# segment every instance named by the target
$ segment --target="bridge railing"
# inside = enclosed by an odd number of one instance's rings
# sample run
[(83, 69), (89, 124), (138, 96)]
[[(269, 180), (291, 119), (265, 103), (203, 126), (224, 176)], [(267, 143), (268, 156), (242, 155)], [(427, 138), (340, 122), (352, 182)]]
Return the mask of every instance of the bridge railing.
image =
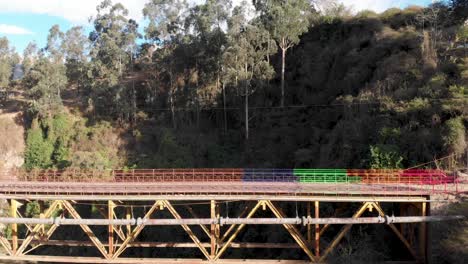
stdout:
[(115, 170), (89, 170), (77, 169), (55, 170), (14, 170), (4, 173), (0, 173), (0, 181), (56, 182), (91, 182), (116, 183), (174, 182), (266, 182), (279, 183), (283, 182), (309, 183), (320, 183), (337, 184), (341, 183), (356, 184), (382, 184), (433, 185), (456, 184), (456, 177), (439, 170), (401, 170), (335, 169), (233, 169), (149, 169)]

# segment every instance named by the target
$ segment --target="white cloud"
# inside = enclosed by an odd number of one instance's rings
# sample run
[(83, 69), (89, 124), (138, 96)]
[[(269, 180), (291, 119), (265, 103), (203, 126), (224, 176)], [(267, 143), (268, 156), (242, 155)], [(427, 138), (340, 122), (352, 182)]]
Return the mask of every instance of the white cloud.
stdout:
[(32, 32), (27, 29), (17, 26), (14, 25), (0, 24), (0, 34), (4, 34), (21, 35), (30, 35), (34, 33)]
[[(96, 6), (103, 0), (18, 0), (14, 1), (10, 0), (0, 0), (0, 8), (1, 12), (31, 13), (36, 14), (44, 14), (54, 16), (61, 17), (75, 24), (83, 24), (87, 23), (89, 17), (96, 14)], [(381, 12), (392, 6), (398, 6), (406, 0), (338, 0), (347, 6), (351, 6), (355, 12), (365, 9), (370, 9), (379, 12)], [(134, 19), (141, 22), (143, 18), (142, 11), (144, 4), (150, 0), (113, 0), (113, 3), (121, 2), (129, 11), (129, 16)], [(188, 0), (189, 3), (194, 4), (199, 4), (204, 2), (206, 0)], [(243, 1), (241, 0), (233, 0), (233, 5), (238, 5)], [(251, 5), (251, 0), (246, 1)]]
[(382, 12), (392, 7), (397, 7), (401, 5), (402, 1), (394, 0), (339, 0), (339, 2), (340, 2), (347, 6), (351, 7), (353, 11), (357, 12), (363, 10), (372, 10), (376, 12)]
[[(9, 0), (0, 0), (0, 8), (1, 12), (16, 12), (23, 13), (44, 14), (54, 16), (61, 17), (75, 24), (82, 24), (87, 23), (89, 17), (96, 15), (96, 6), (103, 1), (101, 0), (19, 0), (15, 1)], [(129, 16), (137, 21), (141, 21), (143, 19), (142, 10), (144, 6), (149, 0), (112, 0), (113, 3), (122, 3), (129, 11)], [(197, 4), (202, 3), (206, 0), (189, 0), (188, 2), (192, 4), (197, 3)], [(233, 0), (233, 4), (239, 4), (242, 0)]]
[[(7, 0), (0, 0), (0, 10), (3, 12), (15, 12), (24, 13), (43, 14), (60, 17), (72, 22), (82, 24), (87, 22), (89, 17), (96, 14), (96, 6), (103, 0), (19, 0), (15, 1)], [(129, 11), (129, 16), (138, 21), (142, 19), (142, 9), (147, 0), (114, 0), (113, 3), (121, 2)]]

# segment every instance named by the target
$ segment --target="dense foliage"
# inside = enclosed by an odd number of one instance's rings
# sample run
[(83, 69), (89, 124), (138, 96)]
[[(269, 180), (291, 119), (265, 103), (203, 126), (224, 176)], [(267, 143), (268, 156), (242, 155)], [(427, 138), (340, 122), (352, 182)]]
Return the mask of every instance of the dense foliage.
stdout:
[[(56, 25), (50, 29), (46, 47), (40, 49), (32, 42), (24, 51), (22, 65), (24, 76), (20, 84), (29, 100), (28, 113), (32, 124), (27, 136), (26, 167), (183, 167), (253, 166), (258, 167), (360, 167), (383, 168), (410, 167), (451, 155), (450, 166), (462, 166), (467, 146), (467, 89), (468, 77), (466, 1), (450, 1), (446, 4), (437, 3), (427, 7), (392, 8), (380, 14), (370, 11), (362, 11), (354, 15), (345, 7), (333, 1), (260, 1), (233, 6), (231, 0), (209, 1), (196, 5), (177, 0), (149, 0), (142, 11), (147, 23), (140, 31), (136, 22), (127, 17), (128, 12), (124, 6), (105, 0), (98, 6), (89, 37), (80, 26), (64, 32)], [(0, 86), (11, 87), (13, 66), (20, 60), (3, 37), (0, 41)], [(426, 166), (444, 165), (431, 163)]]
[[(183, 0), (147, 0), (143, 12), (146, 26), (142, 29), (130, 18), (124, 5), (105, 0), (98, 7), (88, 36), (82, 27), (74, 27), (63, 33), (56, 24), (49, 31), (46, 47), (39, 47), (32, 41), (24, 51), (22, 61), (5, 38), (0, 38), (0, 91), (13, 91), (24, 96), (27, 103), (25, 119), (29, 121), (26, 135), (25, 168), (94, 169), (120, 168), (253, 167), (405, 168), (415, 166), (463, 169), (468, 159), (468, 32), (466, 0), (453, 0), (424, 7), (411, 6), (405, 9), (392, 8), (380, 14), (367, 10), (354, 14), (345, 6), (334, 0), (251, 1), (233, 7), (231, 0), (208, 0), (196, 5), (189, 5)], [(367, 240), (377, 233), (386, 238), (383, 228), (376, 231), (358, 230), (366, 239), (349, 241), (332, 256), (330, 263), (373, 263), (386, 259), (390, 247)], [(465, 250), (443, 236), (439, 241), (446, 255), (438, 254), (453, 262), (464, 259)], [(256, 229), (245, 235), (267, 240), (277, 238), (282, 234)], [(26, 205), (26, 216), (37, 216), (41, 203), (31, 202)], [(343, 203), (344, 208), (324, 208), (327, 215), (350, 209)], [(21, 80), (15, 80), (14, 70), (20, 66), (24, 75)], [(465, 241), (466, 234), (461, 231), (455, 242)], [(294, 254), (285, 249), (281, 255)]]

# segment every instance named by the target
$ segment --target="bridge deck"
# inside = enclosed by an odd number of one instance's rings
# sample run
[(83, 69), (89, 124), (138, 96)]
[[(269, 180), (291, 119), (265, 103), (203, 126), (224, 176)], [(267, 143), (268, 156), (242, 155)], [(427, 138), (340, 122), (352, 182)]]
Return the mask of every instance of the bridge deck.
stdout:
[(150, 200), (157, 198), (176, 200), (204, 200), (222, 197), (227, 200), (238, 199), (256, 200), (267, 197), (277, 200), (298, 200), (310, 197), (320, 197), (334, 200), (340, 197), (350, 199), (358, 197), (362, 199), (366, 197), (401, 197), (406, 200), (409, 196), (426, 196), (434, 194), (446, 194), (456, 192), (457, 186), (451, 184), (437, 185), (381, 184), (346, 183), (342, 184), (316, 183), (312, 184), (283, 182), (279, 183), (253, 182), (186, 182), (132, 183), (128, 182), (120, 183), (48, 182), (0, 182), (0, 197), (7, 198), (32, 198), (36, 197), (53, 199), (59, 197), (65, 197), (77, 200), (101, 199), (105, 200), (109, 195), (115, 199)]

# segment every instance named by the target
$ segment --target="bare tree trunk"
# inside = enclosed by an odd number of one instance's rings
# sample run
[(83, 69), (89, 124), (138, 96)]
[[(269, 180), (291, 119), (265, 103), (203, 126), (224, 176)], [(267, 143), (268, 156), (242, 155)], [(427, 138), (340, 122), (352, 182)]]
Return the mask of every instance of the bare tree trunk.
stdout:
[(175, 130), (176, 128), (175, 113), (174, 100), (173, 95), (174, 97), (173, 77), (172, 74), (170, 74), (170, 86), (169, 95), (170, 105), (171, 113), (172, 125)]
[(248, 140), (249, 138), (249, 100), (248, 85), (246, 81), (245, 88), (245, 139)]
[[(238, 78), (238, 74), (236, 70), (235, 79), (235, 84), (237, 95), (238, 97), (240, 93), (239, 93)], [(237, 64), (238, 58), (236, 54), (235, 60), (236, 66)]]
[(196, 126), (198, 130), (200, 126), (200, 101), (198, 93), (199, 85), (199, 75), (198, 60), (196, 60), (196, 75), (197, 73), (196, 82), (195, 96), (196, 100)]
[(282, 48), (282, 61), (281, 78), (281, 107), (284, 107), (285, 95), (285, 62), (286, 52), (286, 48)]
[(133, 79), (132, 84), (132, 95), (133, 99), (132, 109), (132, 122), (134, 126), (136, 123), (136, 118), (137, 100), (136, 96), (135, 83)]
[(227, 132), (227, 120), (226, 103), (226, 98), (225, 89), (225, 85), (224, 81), (222, 85), (223, 101), (223, 106), (224, 122), (224, 131)]

